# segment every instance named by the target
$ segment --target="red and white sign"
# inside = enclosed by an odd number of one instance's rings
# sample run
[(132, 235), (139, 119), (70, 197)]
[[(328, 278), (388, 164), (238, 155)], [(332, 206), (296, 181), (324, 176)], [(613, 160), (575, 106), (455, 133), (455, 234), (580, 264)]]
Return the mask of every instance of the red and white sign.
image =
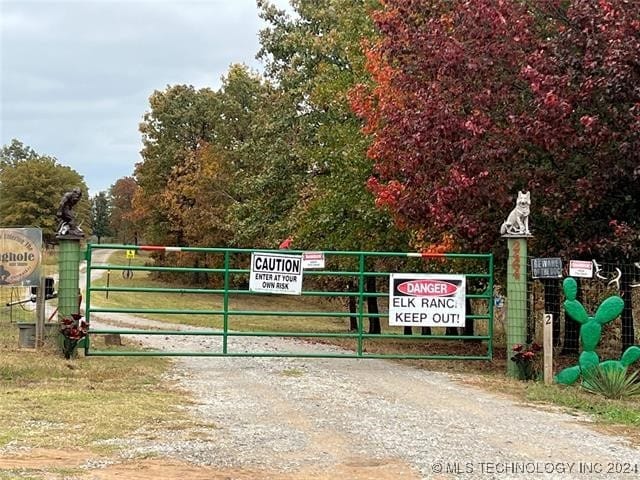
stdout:
[(303, 276), (303, 272), (300, 256), (286, 254), (253, 252), (251, 255), (251, 265), (249, 289), (252, 292), (297, 295), (301, 295)]
[(569, 265), (569, 276), (573, 277), (592, 278), (593, 276), (593, 263), (590, 261), (570, 260)]
[(418, 296), (448, 296), (457, 292), (459, 286), (453, 283), (447, 282), (441, 280), (425, 279), (418, 280), (412, 280), (401, 283), (397, 286), (398, 291), (407, 295)]
[(321, 269), (325, 268), (325, 257), (323, 252), (303, 252), (302, 257), (302, 265), (303, 269)]
[(427, 274), (402, 274), (390, 274), (389, 326), (420, 326), (443, 327), (463, 327), (465, 323), (465, 275)]

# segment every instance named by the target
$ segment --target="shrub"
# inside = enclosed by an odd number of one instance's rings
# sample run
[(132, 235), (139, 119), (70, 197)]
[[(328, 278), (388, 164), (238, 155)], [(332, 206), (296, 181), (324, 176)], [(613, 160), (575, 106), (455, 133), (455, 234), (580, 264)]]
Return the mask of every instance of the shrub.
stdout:
[(586, 391), (612, 399), (618, 399), (640, 395), (640, 379), (637, 371), (628, 375), (627, 369), (607, 368), (596, 366), (583, 373), (584, 380), (582, 386)]

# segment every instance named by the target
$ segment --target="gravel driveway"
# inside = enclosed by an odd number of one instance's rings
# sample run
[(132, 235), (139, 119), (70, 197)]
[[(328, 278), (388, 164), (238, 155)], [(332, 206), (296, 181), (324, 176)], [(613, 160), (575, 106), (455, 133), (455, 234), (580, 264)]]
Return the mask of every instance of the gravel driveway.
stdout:
[[(186, 407), (192, 415), (214, 428), (204, 427), (197, 438), (185, 438), (184, 432), (166, 432), (161, 440), (132, 440), (129, 446), (132, 455), (151, 454), (182, 459), (194, 464), (253, 469), (302, 475), (296, 478), (340, 478), (351, 472), (346, 478), (397, 479), (439, 478), (576, 478), (637, 478), (640, 474), (640, 451), (623, 439), (602, 434), (590, 429), (587, 422), (572, 415), (521, 405), (503, 397), (461, 384), (454, 375), (416, 369), (398, 362), (368, 359), (316, 359), (179, 357), (175, 359), (168, 381), (176, 383), (192, 395), (194, 403)], [(130, 337), (143, 345), (156, 349), (203, 351), (220, 348), (217, 337), (170, 337), (149, 335)], [(291, 343), (298, 344), (295, 349), (324, 350), (335, 348), (291, 339), (255, 339), (242, 337), (234, 340), (236, 348), (271, 351), (291, 349)], [(167, 324), (120, 314), (109, 314), (110, 325), (168, 328)], [(97, 328), (107, 326), (95, 317), (91, 323)], [(190, 327), (171, 325), (184, 330)]]
[[(483, 478), (640, 478), (640, 450), (624, 439), (593, 431), (586, 418), (517, 403), (505, 397), (459, 383), (459, 376), (416, 369), (399, 362), (368, 359), (219, 358), (203, 357), (176, 357), (166, 382), (179, 386), (191, 395), (194, 402), (184, 407), (202, 425), (190, 431), (163, 431), (161, 437), (140, 435), (127, 441), (131, 456), (154, 455), (249, 473), (228, 478), (256, 479), (281, 478), (366, 480)], [(153, 349), (192, 351), (220, 350), (219, 337), (185, 336), (145, 336), (125, 337)], [(333, 350), (337, 348), (293, 339), (239, 337), (229, 341), (233, 351)], [(124, 314), (108, 314), (108, 319), (92, 315), (92, 327), (136, 327), (187, 330), (191, 327), (156, 322)]]

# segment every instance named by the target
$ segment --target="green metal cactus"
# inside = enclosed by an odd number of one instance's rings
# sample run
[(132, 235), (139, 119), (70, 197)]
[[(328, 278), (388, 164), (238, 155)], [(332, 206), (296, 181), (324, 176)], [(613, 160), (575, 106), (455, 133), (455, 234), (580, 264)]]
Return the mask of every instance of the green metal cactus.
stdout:
[(583, 350), (579, 357), (578, 364), (564, 369), (557, 374), (554, 380), (558, 383), (569, 385), (577, 381), (581, 377), (585, 377), (591, 369), (599, 366), (604, 369), (626, 370), (629, 366), (640, 358), (640, 347), (634, 346), (629, 347), (623, 354), (620, 360), (608, 360), (601, 363), (595, 349), (601, 338), (602, 326), (612, 321), (620, 315), (624, 307), (624, 302), (620, 296), (612, 296), (605, 299), (597, 309), (594, 316), (589, 316), (583, 305), (577, 299), (577, 283), (574, 278), (568, 277), (562, 282), (566, 298), (564, 305), (565, 311), (571, 319), (581, 324), (580, 331), (580, 339)]

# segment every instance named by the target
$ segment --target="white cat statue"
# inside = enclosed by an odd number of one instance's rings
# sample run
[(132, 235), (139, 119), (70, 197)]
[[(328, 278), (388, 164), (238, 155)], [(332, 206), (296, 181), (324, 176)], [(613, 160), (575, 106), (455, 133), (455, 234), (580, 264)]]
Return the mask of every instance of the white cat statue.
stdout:
[(515, 208), (511, 212), (501, 226), (500, 231), (501, 235), (530, 235), (528, 220), (531, 202), (530, 201), (530, 192), (518, 192), (518, 195)]

